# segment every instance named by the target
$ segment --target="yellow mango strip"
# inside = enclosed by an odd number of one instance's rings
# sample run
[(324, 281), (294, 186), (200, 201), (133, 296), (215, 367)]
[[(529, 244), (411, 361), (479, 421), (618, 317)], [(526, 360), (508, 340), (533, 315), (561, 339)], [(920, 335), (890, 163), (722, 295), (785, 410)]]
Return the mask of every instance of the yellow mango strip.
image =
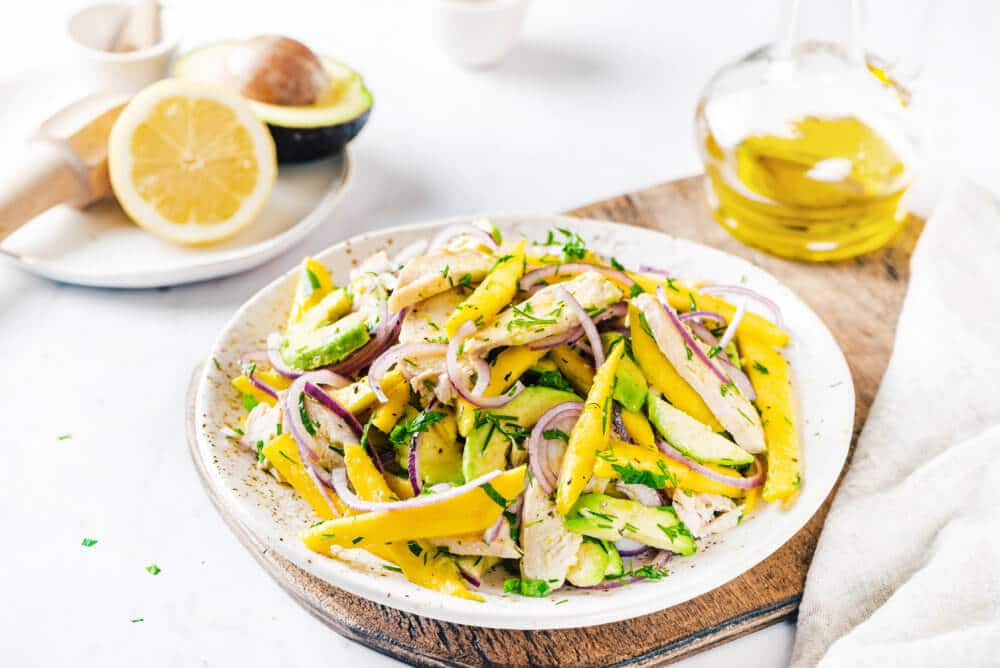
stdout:
[(748, 490), (742, 504), (742, 517), (748, 517), (755, 511), (760, 495), (760, 488), (753, 488), (755, 489)]
[(291, 383), (291, 379), (285, 377), (272, 370), (265, 370), (257, 369), (253, 372), (256, 378), (275, 390), (287, 390)]
[[(489, 384), (484, 391), (483, 396), (488, 397), (498, 396), (512, 386), (528, 369), (539, 361), (549, 351), (543, 350), (532, 350), (528, 345), (509, 347), (500, 353), (492, 366)], [(474, 427), (475, 419), (475, 406), (460, 398), (456, 404), (457, 412), (458, 433), (464, 437), (468, 435)]]
[[(377, 398), (370, 386), (367, 376), (349, 385), (331, 392), (331, 396), (344, 408), (356, 416), (367, 410), (377, 403)], [(384, 376), (382, 382), (382, 389), (388, 395), (393, 392), (399, 384), (407, 384), (400, 370), (395, 368)]]
[[(483, 531), (496, 521), (504, 509), (482, 485), (458, 496), (427, 506), (370, 512), (323, 522), (307, 529), (302, 534), (303, 540), (310, 549), (325, 554), (333, 545), (364, 548), (371, 545)], [(498, 475), (489, 482), (491, 492), (511, 501), (523, 491), (526, 467), (522, 465)]]
[(389, 487), (398, 499), (405, 500), (414, 496), (411, 484), (407, 477), (400, 476), (387, 472), (385, 476), (385, 480)]
[(612, 394), (615, 378), (625, 350), (624, 342), (619, 341), (612, 348), (604, 362), (596, 372), (580, 417), (572, 430), (559, 472), (556, 494), (556, 506), (559, 513), (565, 515), (570, 511), (593, 474), (596, 453), (606, 447), (610, 433), (612, 418)]
[(630, 303), (629, 308), (629, 320), (632, 337), (632, 351), (639, 366), (651, 386), (666, 397), (673, 406), (708, 426), (715, 432), (722, 432), (723, 428), (700, 396), (679, 374), (659, 348), (656, 342), (643, 326), (639, 310)]
[(755, 403), (760, 412), (767, 450), (767, 473), (762, 495), (764, 501), (773, 502), (789, 498), (797, 492), (801, 481), (800, 458), (800, 448), (793, 407), (789, 366), (783, 356), (773, 348), (752, 337), (744, 336), (738, 331), (737, 340), (749, 379), (757, 395)]
[(332, 509), (323, 494), (312, 481), (300, 459), (295, 441), (287, 431), (263, 446), (262, 454), (281, 475), (313, 509), (317, 516), (323, 519), (330, 519), (338, 517), (348, 510), (334, 492), (328, 490), (329, 497), (335, 501), (336, 509)]
[(589, 392), (594, 380), (593, 365), (572, 347), (567, 344), (563, 344), (552, 348), (550, 358), (560, 371), (577, 391), (585, 395)]
[(505, 307), (512, 302), (518, 290), (518, 284), (525, 271), (525, 252), (526, 240), (522, 239), (510, 253), (499, 258), (496, 264), (481, 283), (463, 303), (459, 304), (445, 326), (446, 333), (450, 338), (466, 322), (473, 322), (479, 327), (491, 320)]
[(639, 445), (648, 449), (657, 450), (654, 433), (650, 424), (645, 414), (641, 412), (634, 412), (621, 408), (621, 418), (626, 430), (633, 440)]
[[(669, 458), (657, 450), (651, 450), (641, 445), (629, 444), (613, 438), (609, 444), (608, 448), (598, 453), (594, 467), (594, 476), (609, 478), (621, 478), (621, 473), (616, 467), (622, 468), (629, 466), (637, 471), (647, 471), (655, 475), (667, 475), (667, 486), (680, 488), (691, 492), (717, 494), (729, 497), (742, 497), (746, 491), (736, 487), (715, 481)], [(731, 476), (735, 474), (733, 470), (709, 464), (707, 466), (724, 475)]]
[[(482, 597), (469, 591), (464, 584), (454, 560), (445, 555), (438, 555), (436, 549), (427, 543), (414, 541), (413, 546), (402, 543), (366, 546), (368, 550), (381, 558), (398, 566), (408, 580), (425, 587), (459, 597), (482, 601)], [(347, 444), (345, 448), (344, 460), (348, 476), (358, 496), (367, 501), (381, 502), (395, 500), (396, 496), (374, 464), (365, 449), (359, 444)]]
[(407, 382), (397, 382), (392, 384), (391, 388), (385, 391), (388, 402), (380, 405), (372, 412), (371, 424), (384, 433), (389, 433), (403, 414), (410, 399), (410, 388)]
[(231, 385), (238, 391), (243, 394), (252, 395), (258, 402), (273, 406), (275, 405), (276, 399), (267, 394), (252, 384), (248, 377), (244, 375), (236, 376), (231, 382)]
[[(646, 292), (655, 295), (657, 286), (662, 285), (671, 306), (682, 313), (691, 310), (692, 298), (697, 306), (697, 310), (715, 311), (729, 320), (735, 315), (736, 307), (721, 297), (700, 292), (677, 281), (666, 282), (663, 276), (655, 277), (638, 273), (628, 273)], [(789, 334), (759, 314), (747, 311), (738, 328), (738, 332), (764, 343), (779, 347), (786, 345), (790, 339)]]
[(333, 290), (334, 286), (328, 270), (323, 264), (308, 257), (304, 259), (302, 268), (300, 272), (294, 302), (288, 319), (289, 327), (300, 320), (303, 312), (314, 306)]

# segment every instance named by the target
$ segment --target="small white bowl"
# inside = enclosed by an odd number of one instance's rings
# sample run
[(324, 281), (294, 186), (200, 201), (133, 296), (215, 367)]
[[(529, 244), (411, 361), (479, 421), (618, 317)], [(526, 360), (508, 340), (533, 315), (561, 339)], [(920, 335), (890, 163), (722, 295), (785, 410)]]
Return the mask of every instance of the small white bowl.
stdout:
[(435, 37), (451, 60), (460, 65), (471, 67), (487, 67), (500, 63), (515, 45), (531, 0), (433, 0), (432, 25)]
[(95, 90), (107, 90), (125, 92), (135, 92), (166, 76), (169, 62), (177, 46), (178, 38), (166, 21), (162, 21), (160, 41), (150, 48), (129, 52), (112, 52), (108, 50), (131, 9), (131, 4), (110, 2), (84, 7), (69, 17), (67, 25), (67, 33), (78, 54), (87, 76)]

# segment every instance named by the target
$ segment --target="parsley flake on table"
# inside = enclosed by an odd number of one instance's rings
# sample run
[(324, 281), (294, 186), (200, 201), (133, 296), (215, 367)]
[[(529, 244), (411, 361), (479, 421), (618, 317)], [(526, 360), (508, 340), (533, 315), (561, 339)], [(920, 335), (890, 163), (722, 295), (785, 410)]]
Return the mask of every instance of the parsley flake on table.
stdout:
[(154, 576), (160, 574), (161, 570), (155, 563), (150, 565), (146, 566), (145, 570), (150, 574)]
[(98, 539), (87, 538), (83, 538), (81, 545), (85, 547), (92, 547), (98, 543)]
[(144, 618), (140, 617), (134, 617), (136, 618), (131, 618), (130, 621), (132, 623), (137, 623), (144, 622)]
[(62, 441), (72, 439), (72, 434), (68, 433), (66, 433), (61, 435), (57, 436), (57, 440)]

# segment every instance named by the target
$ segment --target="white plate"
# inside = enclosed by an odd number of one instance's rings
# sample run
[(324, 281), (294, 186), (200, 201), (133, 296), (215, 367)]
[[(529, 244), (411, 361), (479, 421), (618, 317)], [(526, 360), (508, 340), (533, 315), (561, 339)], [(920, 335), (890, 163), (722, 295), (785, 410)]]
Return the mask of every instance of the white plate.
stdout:
[[(273, 192), (258, 218), (236, 237), (219, 244), (198, 249), (182, 247), (159, 239), (134, 226), (111, 199), (81, 212), (69, 207), (58, 207), (43, 214), (0, 243), (0, 252), (14, 259), (27, 270), (58, 281), (96, 287), (143, 288), (181, 284), (225, 276), (260, 265), (296, 243), (330, 217), (351, 176), (351, 162), (347, 151), (330, 159), (302, 165), (280, 166)], [(17, 103), (0, 107), (0, 140), (8, 150), (0, 159), (0, 175), (17, 168), (17, 157), (26, 140), (45, 119), (74, 100), (96, 92), (83, 73), (52, 66), (37, 69), (20, 80), (0, 83), (0, 95)]]
[(300, 165), (280, 166), (272, 193), (256, 220), (233, 238), (204, 248), (189, 248), (161, 240), (133, 224), (113, 199), (108, 199), (82, 211), (61, 205), (32, 220), (1, 243), (0, 251), (14, 258), (27, 270), (58, 281), (96, 287), (143, 288), (182, 284), (229, 275), (252, 268), (272, 258), (303, 238), (320, 224), (329, 219), (338, 200), (345, 190), (350, 173), (350, 159), (345, 151), (329, 159)]
[[(725, 584), (776, 551), (809, 521), (832, 489), (847, 457), (853, 424), (854, 392), (848, 366), (834, 339), (817, 315), (777, 280), (746, 261), (720, 251), (644, 229), (598, 221), (549, 216), (501, 216), (493, 219), (506, 235), (543, 239), (547, 230), (556, 225), (579, 232), (592, 248), (613, 255), (629, 268), (648, 263), (670, 268), (678, 277), (748, 285), (773, 299), (781, 306), (793, 341), (787, 349), (799, 402), (799, 430), (804, 453), (803, 487), (797, 503), (787, 512), (769, 504), (731, 532), (711, 541), (711, 548), (688, 558), (676, 557), (670, 564), (671, 575), (659, 581), (640, 583), (609, 591), (583, 591), (568, 587), (543, 600), (504, 594), (494, 586), (483, 587), (488, 601), (479, 603), (446, 596), (411, 584), (401, 576), (377, 567), (350, 564), (318, 556), (305, 548), (296, 533), (315, 519), (291, 490), (255, 468), (253, 458), (221, 436), (221, 426), (236, 424), (243, 410), (229, 382), (242, 352), (263, 346), (266, 335), (283, 323), (295, 286), (292, 272), (268, 285), (239, 310), (220, 335), (211, 353), (222, 367), (207, 362), (198, 387), (195, 404), (199, 456), (208, 472), (208, 483), (222, 505), (265, 544), (310, 573), (344, 590), (401, 610), (456, 623), (510, 629), (549, 629), (585, 626), (622, 620), (668, 608)], [(316, 257), (330, 266), (336, 283), (345, 284), (351, 267), (371, 253), (384, 249), (392, 254), (414, 240), (431, 236), (437, 230), (460, 218), (379, 231), (336, 245)], [(554, 603), (569, 598), (563, 606)]]

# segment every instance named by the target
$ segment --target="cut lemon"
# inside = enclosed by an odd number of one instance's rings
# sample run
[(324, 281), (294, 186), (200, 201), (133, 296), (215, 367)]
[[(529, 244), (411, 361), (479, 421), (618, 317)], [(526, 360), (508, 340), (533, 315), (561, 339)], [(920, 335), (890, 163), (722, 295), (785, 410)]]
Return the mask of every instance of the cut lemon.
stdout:
[(275, 147), (268, 130), (239, 95), (221, 86), (181, 79), (168, 79), (152, 85), (135, 96), (122, 112), (112, 130), (109, 143), (109, 166), (111, 185), (120, 204), (134, 222), (159, 237), (182, 244), (205, 244), (231, 237), (249, 224), (260, 211), (272, 189), (276, 171)]

